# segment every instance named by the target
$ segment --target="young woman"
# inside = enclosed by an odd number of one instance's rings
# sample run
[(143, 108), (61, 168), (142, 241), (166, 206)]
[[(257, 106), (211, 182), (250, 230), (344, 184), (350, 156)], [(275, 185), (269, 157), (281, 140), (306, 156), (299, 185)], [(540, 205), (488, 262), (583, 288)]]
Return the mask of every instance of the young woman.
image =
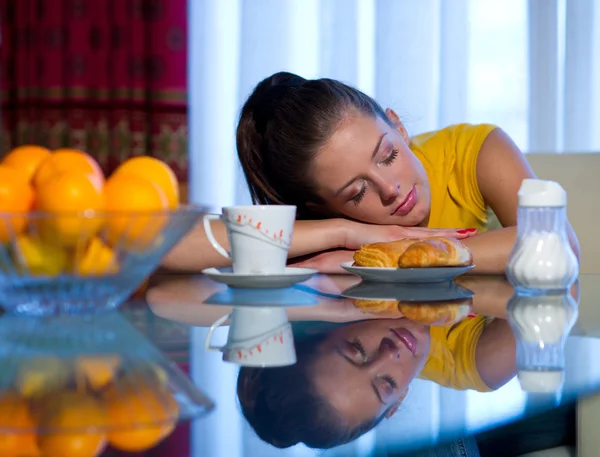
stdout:
[[(255, 204), (292, 204), (298, 207), (298, 219), (289, 256), (301, 265), (315, 267), (324, 272), (342, 272), (339, 264), (352, 259), (354, 249), (371, 242), (444, 235), (462, 239), (472, 249), (477, 273), (503, 273), (516, 234), (517, 192), (523, 179), (535, 177), (524, 156), (504, 132), (492, 125), (454, 125), (441, 130), (411, 137), (393, 110), (383, 110), (374, 100), (358, 90), (335, 80), (327, 79), (306, 80), (294, 74), (282, 72), (273, 75), (260, 82), (243, 107), (237, 131), (237, 150)], [(223, 265), (223, 260), (211, 247), (199, 227), (166, 258), (165, 266), (178, 269), (195, 269)], [(487, 232), (487, 208), (494, 212), (503, 228)], [(215, 229), (220, 242), (227, 243), (225, 229), (217, 223)], [(569, 238), (578, 257), (579, 253), (577, 238), (569, 225)], [(200, 249), (206, 254), (201, 259), (197, 254)]]

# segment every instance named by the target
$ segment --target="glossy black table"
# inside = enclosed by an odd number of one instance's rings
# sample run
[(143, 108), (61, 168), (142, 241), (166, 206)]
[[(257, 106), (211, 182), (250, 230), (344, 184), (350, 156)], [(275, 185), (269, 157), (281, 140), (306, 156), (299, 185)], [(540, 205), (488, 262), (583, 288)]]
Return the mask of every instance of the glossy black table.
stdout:
[[(412, 302), (411, 307), (442, 305), (454, 310), (450, 314), (457, 320), (487, 316), (495, 319), (507, 330), (492, 348), (490, 361), (504, 365), (508, 382), (492, 392), (453, 389), (425, 379), (415, 379), (397, 413), (354, 441), (327, 451), (326, 455), (339, 456), (404, 455), (409, 452), (438, 445), (462, 436), (479, 434), (531, 416), (565, 407), (600, 389), (600, 324), (600, 276), (582, 276), (560, 305), (540, 306), (545, 300), (535, 299), (537, 311), (525, 319), (554, 320), (566, 329), (563, 338), (553, 350), (552, 361), (562, 357), (563, 367), (551, 367), (560, 372), (560, 383), (554, 386), (529, 381), (526, 391), (517, 377), (517, 349), (524, 338), (508, 305), (512, 298), (513, 308), (524, 304), (514, 302), (512, 287), (501, 277), (463, 277), (458, 280), (460, 291), (428, 293), (416, 292), (409, 287), (355, 288), (360, 281), (357, 277), (319, 275), (293, 289), (287, 310), (290, 321), (306, 326), (332, 324), (337, 328), (372, 319), (400, 319), (398, 303)], [(229, 311), (228, 300), (235, 304), (244, 301), (244, 291), (233, 291), (202, 276), (163, 275), (154, 277), (144, 303), (129, 303), (122, 308), (123, 314), (158, 347), (189, 373), (194, 382), (216, 403), (216, 409), (209, 415), (179, 429), (156, 450), (147, 455), (177, 457), (314, 456), (316, 451), (299, 445), (283, 451), (261, 441), (242, 416), (236, 395), (237, 365), (223, 362), (221, 353), (204, 351), (204, 341), (208, 326)], [(542, 329), (540, 338), (549, 338), (557, 343), (555, 327), (553, 335)], [(228, 332), (225, 327), (217, 331), (216, 339), (224, 341)], [(356, 301), (357, 297), (373, 301), (368, 309)], [(437, 324), (448, 325), (447, 315)]]

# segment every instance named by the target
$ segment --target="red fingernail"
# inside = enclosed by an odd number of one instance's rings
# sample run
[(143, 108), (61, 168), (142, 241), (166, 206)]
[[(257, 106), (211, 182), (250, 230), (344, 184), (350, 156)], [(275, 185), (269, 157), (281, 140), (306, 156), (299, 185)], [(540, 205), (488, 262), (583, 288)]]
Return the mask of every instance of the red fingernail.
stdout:
[(468, 228), (467, 231), (472, 233), (477, 231), (477, 229), (475, 228)]
[(470, 231), (466, 229), (463, 229), (455, 231), (460, 234), (468, 234), (469, 232)]
[(477, 315), (473, 313), (469, 313), (468, 316), (469, 318), (473, 318), (477, 316)]

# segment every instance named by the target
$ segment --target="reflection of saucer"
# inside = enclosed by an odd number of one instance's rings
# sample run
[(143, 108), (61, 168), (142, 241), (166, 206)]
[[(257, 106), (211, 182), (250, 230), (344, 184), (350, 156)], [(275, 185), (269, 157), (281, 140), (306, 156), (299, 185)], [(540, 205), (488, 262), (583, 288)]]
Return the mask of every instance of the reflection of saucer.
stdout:
[(313, 269), (288, 267), (280, 274), (267, 275), (251, 274), (234, 274), (230, 266), (225, 268), (208, 268), (201, 272), (211, 279), (216, 282), (225, 284), (232, 288), (249, 289), (278, 289), (290, 287), (295, 284), (306, 281), (319, 272)]
[(348, 298), (364, 300), (395, 300), (405, 302), (424, 302), (445, 301), (467, 299), (475, 295), (472, 291), (452, 282), (442, 283), (432, 283), (426, 284), (422, 283), (410, 284), (362, 282), (343, 291), (341, 295)]
[(285, 307), (310, 306), (318, 304), (318, 299), (313, 295), (295, 288), (279, 289), (236, 289), (228, 288), (215, 293), (206, 299), (204, 303), (211, 305), (254, 307)]

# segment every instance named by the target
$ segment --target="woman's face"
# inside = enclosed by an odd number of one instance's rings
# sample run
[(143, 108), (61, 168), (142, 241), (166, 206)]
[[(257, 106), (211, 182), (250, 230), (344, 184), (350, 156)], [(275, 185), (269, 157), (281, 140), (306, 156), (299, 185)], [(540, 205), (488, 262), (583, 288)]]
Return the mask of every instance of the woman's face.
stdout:
[(390, 120), (396, 125), (395, 129), (378, 116), (374, 118), (357, 113), (349, 116), (345, 119), (329, 141), (316, 156), (311, 169), (311, 173), (315, 180), (318, 193), (329, 211), (354, 219), (370, 223), (409, 226), (423, 225), (427, 223), (430, 207), (430, 196), (429, 183), (424, 168), (408, 147), (408, 137), (400, 121), (393, 112), (388, 112)]
[(343, 327), (330, 333), (325, 341), (319, 346), (314, 369), (315, 388), (333, 407), (346, 422), (349, 427), (354, 427), (374, 418), (395, 407), (402, 401), (410, 383), (423, 367), (429, 352), (429, 328), (404, 319), (386, 319), (365, 321)]

